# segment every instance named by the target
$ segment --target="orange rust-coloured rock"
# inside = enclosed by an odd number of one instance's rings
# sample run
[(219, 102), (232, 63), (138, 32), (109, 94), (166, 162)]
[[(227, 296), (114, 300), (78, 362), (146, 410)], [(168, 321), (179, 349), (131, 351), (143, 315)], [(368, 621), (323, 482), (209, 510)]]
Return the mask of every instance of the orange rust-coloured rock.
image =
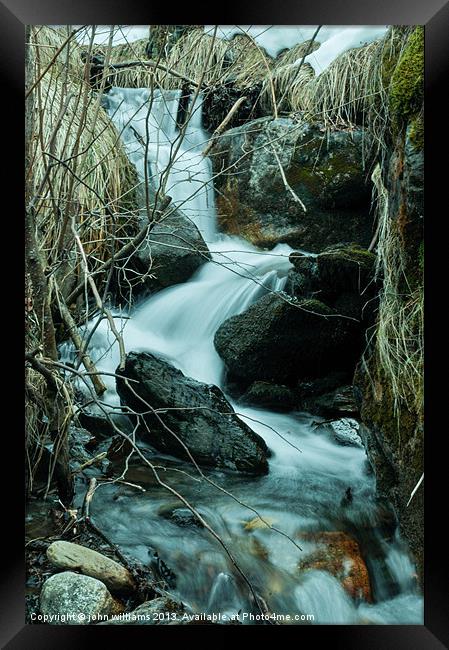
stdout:
[(337, 578), (349, 595), (353, 598), (362, 598), (368, 602), (372, 602), (371, 586), (368, 571), (357, 542), (345, 532), (327, 532), (305, 533), (299, 535), (302, 540), (318, 544), (318, 548), (309, 556), (299, 563), (300, 570), (308, 570), (313, 569), (329, 572)]

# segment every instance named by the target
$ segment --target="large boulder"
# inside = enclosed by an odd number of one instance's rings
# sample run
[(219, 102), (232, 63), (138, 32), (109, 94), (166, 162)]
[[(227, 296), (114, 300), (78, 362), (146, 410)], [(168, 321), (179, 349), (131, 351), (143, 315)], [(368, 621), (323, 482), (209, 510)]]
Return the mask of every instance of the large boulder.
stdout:
[(125, 267), (120, 269), (119, 278), (119, 283), (123, 293), (129, 292), (130, 285), (135, 296), (141, 293), (151, 293), (170, 286), (187, 281), (200, 266), (211, 259), (208, 248), (201, 234), (193, 221), (183, 214), (181, 210), (169, 207), (149, 232), (134, 254), (127, 261)]
[(289, 259), (294, 266), (288, 273), (285, 291), (294, 298), (316, 298), (332, 307), (339, 313), (359, 320), (365, 328), (373, 324), (376, 310), (379, 284), (375, 276), (376, 255), (368, 250), (355, 243), (341, 243), (325, 248), (319, 255), (309, 256), (297, 251), (291, 253)]
[(216, 332), (214, 341), (216, 349), (224, 361), (231, 381), (247, 384), (256, 381), (263, 381), (284, 384), (290, 384), (300, 377), (315, 377), (340, 367), (346, 368), (349, 364), (353, 363), (351, 347), (354, 327), (353, 321), (341, 317), (332, 309), (317, 300), (292, 300), (285, 294), (269, 293), (252, 305), (244, 312), (225, 321)]
[(91, 577), (69, 571), (65, 571), (52, 576), (45, 581), (40, 596), (40, 606), (41, 614), (47, 617), (48, 623), (57, 625), (68, 624), (80, 625), (98, 621), (103, 617), (107, 617), (121, 612), (124, 607), (114, 600), (103, 582)]
[(327, 131), (319, 125), (287, 118), (260, 118), (226, 131), (220, 138), (211, 155), (216, 176), (217, 204), (219, 224), (224, 232), (241, 235), (256, 245), (270, 247), (281, 241), (317, 253), (326, 246), (343, 241), (353, 241), (366, 246), (372, 238), (372, 220), (370, 213), (371, 187), (363, 161), (363, 129)]
[(83, 574), (101, 580), (111, 591), (124, 592), (130, 592), (136, 587), (129, 571), (120, 564), (96, 551), (74, 543), (59, 540), (52, 543), (47, 550), (47, 556), (50, 562), (57, 567), (68, 570), (80, 571)]
[[(184, 444), (199, 464), (225, 467), (262, 475), (268, 471), (267, 457), (268, 451), (265, 442), (244, 423), (237, 416), (219, 388), (214, 385), (207, 385), (186, 376), (168, 362), (149, 353), (130, 352), (127, 356), (124, 370), (117, 369), (117, 390), (123, 403), (130, 407), (137, 413), (145, 413), (140, 418), (139, 430), (146, 435), (155, 448), (181, 458), (188, 458)], [(149, 413), (150, 409), (168, 409), (160, 415)], [(138, 383), (126, 383), (124, 378), (135, 379)]]

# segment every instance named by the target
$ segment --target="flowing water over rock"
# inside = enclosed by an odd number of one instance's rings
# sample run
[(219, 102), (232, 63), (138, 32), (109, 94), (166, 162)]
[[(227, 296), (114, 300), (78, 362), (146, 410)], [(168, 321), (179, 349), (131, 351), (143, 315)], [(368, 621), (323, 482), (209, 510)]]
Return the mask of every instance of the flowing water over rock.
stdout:
[[(265, 440), (271, 452), (268, 476), (255, 477), (208, 469), (203, 473), (222, 488), (199, 478), (193, 465), (160, 455), (143, 442), (143, 448), (155, 465), (166, 465), (161, 477), (194, 506), (210, 526), (218, 533), (249, 580), (267, 604), (268, 610), (277, 614), (314, 615), (314, 624), (341, 623), (422, 623), (422, 599), (417, 590), (412, 563), (391, 522), (388, 509), (376, 498), (374, 478), (368, 470), (365, 452), (361, 446), (340, 446), (330, 432), (313, 425), (317, 418), (305, 413), (280, 413), (232, 404), (240, 417)], [(282, 291), (289, 268), (290, 247), (280, 243), (271, 251), (261, 251), (239, 238), (221, 235), (216, 231), (214, 201), (210, 162), (201, 155), (208, 138), (201, 128), (201, 97), (198, 101), (167, 181), (167, 193), (198, 226), (211, 252), (213, 261), (204, 264), (188, 282), (162, 291), (142, 302), (125, 320), (116, 315), (116, 323), (122, 327), (127, 351), (147, 350), (162, 356), (189, 377), (223, 387), (224, 366), (213, 345), (214, 332), (228, 317), (240, 313), (268, 291)], [(174, 572), (177, 580), (170, 590), (195, 612), (230, 614), (257, 611), (246, 584), (218, 542), (198, 523), (184, 504), (157, 484), (148, 467), (133, 459), (125, 480), (145, 487), (144, 493), (126, 485), (104, 484), (97, 490), (90, 510), (98, 526), (124, 550), (146, 564), (153, 562), (152, 548)], [(148, 90), (114, 89), (108, 95), (109, 109), (141, 178), (145, 178), (144, 142), (148, 138), (148, 177), (152, 186), (157, 188), (179, 134), (175, 124), (179, 92), (158, 93), (148, 115)], [(298, 565), (324, 548), (312, 533), (342, 532), (357, 541), (370, 575), (372, 602), (349, 596), (343, 585), (346, 575), (333, 575), (318, 562), (301, 571)], [(118, 348), (104, 320), (92, 336), (90, 353), (100, 369), (114, 373), (119, 361)], [(105, 377), (109, 389), (105, 397), (111, 406), (119, 405), (113, 377)], [(343, 498), (349, 486), (353, 497), (349, 504)], [(353, 559), (347, 558), (343, 568), (349, 574)]]

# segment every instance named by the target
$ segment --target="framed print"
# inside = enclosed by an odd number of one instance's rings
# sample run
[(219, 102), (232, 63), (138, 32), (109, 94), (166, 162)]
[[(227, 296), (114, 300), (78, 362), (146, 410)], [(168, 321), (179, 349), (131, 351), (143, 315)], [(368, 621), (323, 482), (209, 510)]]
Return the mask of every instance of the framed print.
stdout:
[[(2, 2), (2, 62), (11, 131), (18, 121), (5, 192), (13, 197), (11, 213), (24, 239), (24, 285), (7, 294), (8, 311), (24, 315), (24, 435), (4, 459), (18, 465), (5, 501), (25, 504), (14, 509), (6, 529), (13, 548), (5, 555), (2, 643), (9, 649), (83, 643), (90, 634), (190, 635), (193, 625), (224, 637), (269, 630), (270, 639), (291, 632), (323, 641), (324, 634), (341, 648), (447, 648), (443, 463), (435, 433), (444, 400), (435, 401), (442, 383), (431, 383), (443, 336), (431, 333), (436, 266), (445, 254), (428, 253), (433, 222), (424, 241), (424, 211), (441, 216), (442, 173), (433, 156), (446, 131), (441, 89), (447, 69), (449, 9), (442, 4), (339, 7), (320, 4), (277, 10), (247, 5), (231, 16), (190, 9), (171, 25), (165, 12), (134, 7)], [(16, 309), (9, 305), (9, 293), (22, 299)]]

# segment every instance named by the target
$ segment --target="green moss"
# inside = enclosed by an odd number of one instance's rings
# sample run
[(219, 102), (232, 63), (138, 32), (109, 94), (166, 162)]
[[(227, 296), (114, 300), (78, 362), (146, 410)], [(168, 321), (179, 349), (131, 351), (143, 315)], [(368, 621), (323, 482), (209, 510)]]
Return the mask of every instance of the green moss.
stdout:
[(423, 26), (417, 26), (409, 37), (403, 52), (393, 72), (389, 89), (389, 103), (393, 126), (399, 128), (408, 122), (421, 108), (423, 102), (424, 86), (424, 30)]
[[(320, 146), (324, 148), (322, 138), (315, 138), (306, 146), (303, 145), (295, 151), (295, 155), (299, 160), (299, 162), (294, 162), (286, 173), (288, 183), (293, 187), (300, 185), (304, 185), (313, 197), (320, 196), (325, 197), (329, 187), (335, 186), (339, 179), (345, 179), (348, 177), (356, 177), (361, 174), (362, 162), (354, 156), (348, 157), (346, 150), (343, 154), (335, 151), (331, 157), (324, 156), (317, 159), (317, 152), (320, 153)], [(304, 162), (302, 159), (306, 154), (309, 158), (310, 162)]]
[(424, 147), (424, 123), (423, 114), (419, 113), (410, 123), (409, 128), (409, 138), (411, 142), (415, 149), (422, 151)]
[(353, 262), (366, 269), (371, 269), (375, 260), (375, 255), (366, 249), (356, 244), (351, 244), (338, 247), (333, 247), (325, 251), (321, 255), (322, 257), (331, 255), (336, 261), (341, 260)]
[(335, 311), (320, 301), (315, 299), (305, 299), (298, 302), (298, 306), (305, 309), (305, 310), (313, 312), (322, 315), (330, 315), (335, 314)]

